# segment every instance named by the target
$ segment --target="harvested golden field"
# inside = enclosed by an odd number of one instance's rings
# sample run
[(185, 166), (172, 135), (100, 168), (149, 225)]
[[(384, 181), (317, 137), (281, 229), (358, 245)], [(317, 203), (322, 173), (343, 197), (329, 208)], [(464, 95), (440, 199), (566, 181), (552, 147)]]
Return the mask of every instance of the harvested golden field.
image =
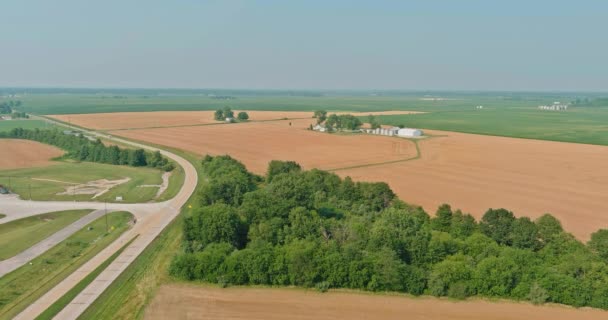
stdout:
[[(187, 126), (220, 123), (214, 119), (214, 111), (159, 111), (155, 112), (132, 112), (110, 113), (84, 114), (54, 115), (50, 117), (66, 122), (69, 122), (84, 127), (99, 130), (131, 129), (136, 128), (164, 127)], [(251, 121), (260, 121), (273, 120), (287, 118), (312, 118), (312, 112), (264, 111), (247, 111)], [(235, 116), (242, 110), (234, 110)]]
[[(106, 130), (164, 127), (189, 126), (219, 123), (222, 123), (214, 120), (214, 111), (160, 111), (156, 112), (132, 112), (110, 113), (84, 114), (52, 115), (50, 117), (91, 129)], [(283, 119), (293, 119), (312, 118), (313, 112), (285, 111), (246, 111), (250, 117), (250, 121), (263, 121)], [(383, 111), (381, 112), (373, 112), (370, 114), (381, 115), (390, 115), (420, 113), (411, 111)], [(364, 116), (371, 113), (350, 113), (359, 116)], [(242, 110), (234, 110), (235, 117)], [(339, 115), (346, 112), (338, 112)]]
[(600, 228), (608, 228), (608, 203), (604, 200), (608, 192), (608, 170), (603, 169), (608, 161), (608, 148), (600, 146), (531, 140), (436, 131), (431, 134), (444, 136), (420, 140), (421, 158), (414, 161), (340, 171), (341, 176), (350, 176), (357, 180), (387, 181), (402, 200), (421, 205), (431, 213), (442, 203), (448, 203), (479, 218), (489, 208), (505, 207), (519, 216), (537, 217), (548, 212), (559, 218), (567, 230), (583, 240), (588, 239), (590, 234)]
[(265, 173), (269, 160), (295, 160), (307, 169), (318, 168), (325, 170), (413, 158), (416, 154), (415, 144), (405, 139), (388, 139), (384, 137), (369, 135), (333, 135), (305, 130), (315, 119), (300, 119), (302, 120), (263, 122), (255, 122), (210, 126), (204, 126), (134, 130), (116, 132), (116, 134), (129, 138), (170, 146), (200, 154), (222, 155), (228, 154), (244, 162), (251, 171), (261, 174)]
[(63, 155), (64, 153), (61, 149), (34, 141), (15, 139), (0, 139), (0, 148), (1, 152), (0, 161), (0, 170), (44, 166), (51, 164), (50, 159)]
[[(114, 133), (130, 138), (178, 148), (200, 154), (229, 154), (244, 162), (249, 169), (257, 173), (264, 173), (268, 162), (273, 159), (298, 161), (305, 169), (318, 168), (329, 170), (348, 167), (362, 167), (335, 171), (342, 176), (350, 176), (360, 181), (386, 181), (404, 201), (421, 205), (431, 213), (443, 202), (480, 218), (488, 208), (504, 207), (513, 211), (519, 216), (537, 217), (548, 212), (559, 218), (568, 231), (585, 241), (596, 229), (608, 227), (608, 203), (604, 199), (608, 189), (608, 171), (602, 168), (608, 161), (608, 148), (600, 146), (498, 137), (435, 131), (427, 131), (436, 137), (420, 140), (421, 158), (397, 163), (385, 163), (416, 157), (416, 151), (413, 142), (404, 139), (366, 135), (332, 135), (304, 130), (316, 119), (306, 119), (207, 126), (183, 127), (120, 131)], [(365, 165), (384, 163), (376, 166)]]
[(535, 319), (539, 320), (604, 319), (608, 318), (608, 312), (594, 309), (577, 309), (560, 306), (534, 306), (530, 304), (509, 302), (500, 302), (496, 303), (477, 300), (459, 302), (455, 302), (433, 298), (410, 298), (402, 296), (387, 296), (358, 293), (332, 292), (326, 293), (289, 289), (228, 288), (224, 289), (185, 285), (163, 285), (145, 311), (144, 320), (167, 319), (217, 320), (224, 319), (322, 319), (326, 320), (381, 319), (442, 320), (446, 319), (473, 320), (520, 320)]

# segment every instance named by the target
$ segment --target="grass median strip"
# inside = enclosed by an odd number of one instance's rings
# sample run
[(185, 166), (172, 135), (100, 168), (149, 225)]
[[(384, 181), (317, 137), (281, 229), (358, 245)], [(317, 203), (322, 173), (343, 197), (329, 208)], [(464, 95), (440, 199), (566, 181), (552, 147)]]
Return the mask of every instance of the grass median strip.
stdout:
[(38, 320), (52, 319), (54, 317), (91, 283), (125, 250), (138, 236), (136, 236), (128, 242), (93, 271), (89, 274), (74, 287), (66, 293), (35, 319)]
[(43, 214), (29, 217), (8, 222), (0, 225), (0, 261), (12, 257), (35, 244), (43, 240), (91, 212), (91, 210), (71, 210), (67, 211), (62, 211)]
[(133, 216), (127, 212), (114, 212), (107, 215), (108, 232), (106, 228), (106, 217), (101, 217), (88, 225), (65, 240), (20, 268), (0, 278), (0, 319), (10, 319), (68, 276), (110, 244), (129, 228)]

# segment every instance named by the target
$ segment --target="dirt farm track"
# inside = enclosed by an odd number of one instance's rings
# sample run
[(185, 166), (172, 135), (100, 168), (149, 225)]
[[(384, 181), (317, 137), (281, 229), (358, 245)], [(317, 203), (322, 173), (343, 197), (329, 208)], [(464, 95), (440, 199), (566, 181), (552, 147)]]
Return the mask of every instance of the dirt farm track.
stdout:
[(204, 320), (245, 319), (257, 320), (286, 319), (346, 320), (357, 319), (382, 319), (435, 320), (445, 319), (472, 320), (523, 320), (534, 319), (539, 320), (606, 319), (608, 312), (590, 309), (577, 309), (560, 306), (534, 306), (530, 304), (508, 302), (494, 303), (477, 300), (454, 302), (432, 298), (406, 298), (408, 297), (336, 292), (322, 293), (311, 291), (284, 289), (229, 288), (225, 289), (183, 285), (164, 285), (159, 291), (145, 312), (144, 320), (174, 319)]
[[(537, 217), (548, 212), (559, 218), (567, 230), (583, 240), (588, 239), (590, 234), (600, 228), (608, 228), (608, 202), (604, 200), (608, 192), (608, 170), (604, 169), (608, 159), (608, 148), (600, 146), (509, 138), (436, 131), (425, 131), (434, 136), (419, 141), (420, 159), (413, 141), (392, 137), (328, 134), (305, 130), (314, 119), (307, 119), (244, 123), (224, 125), (207, 125), (116, 131), (112, 134), (148, 142), (179, 148), (199, 154), (229, 154), (245, 163), (249, 169), (257, 173), (264, 173), (268, 162), (272, 159), (297, 161), (307, 169), (315, 167), (328, 170), (341, 169), (334, 172), (342, 176), (350, 176), (357, 180), (387, 182), (404, 201), (421, 205), (429, 212), (434, 212), (439, 204), (448, 203), (479, 218), (489, 208), (505, 207), (513, 211), (519, 216)], [(155, 122), (163, 124), (165, 119), (156, 118), (141, 126), (150, 128)], [(109, 127), (103, 121), (105, 116), (99, 116), (99, 127)], [(87, 127), (87, 123), (79, 123), (72, 114), (72, 123)], [(152, 116), (138, 114), (138, 119), (147, 119)], [(277, 118), (275, 114), (258, 117)], [(97, 115), (87, 115), (86, 119), (94, 119)]]

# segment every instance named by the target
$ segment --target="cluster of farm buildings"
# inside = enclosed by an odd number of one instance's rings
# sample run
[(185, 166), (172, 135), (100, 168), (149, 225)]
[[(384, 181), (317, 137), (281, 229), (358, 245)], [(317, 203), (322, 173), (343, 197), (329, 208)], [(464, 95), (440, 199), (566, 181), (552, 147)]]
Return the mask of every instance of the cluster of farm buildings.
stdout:
[[(423, 134), (422, 130), (418, 129), (408, 128), (393, 127), (389, 128), (377, 128), (373, 129), (369, 128), (363, 128), (359, 129), (359, 132), (368, 134), (372, 134), (386, 136), (409, 137), (421, 137)], [(318, 124), (312, 128), (313, 130), (321, 132), (326, 132), (327, 128), (322, 124)]]
[(567, 111), (568, 107), (568, 104), (563, 104), (559, 102), (554, 102), (553, 105), (542, 105), (537, 108), (541, 110), (560, 111)]
[(410, 137), (419, 137), (423, 135), (423, 131), (419, 129), (409, 128), (405, 128), (393, 127), (391, 128), (382, 128), (370, 129), (368, 128), (360, 129), (362, 133), (381, 135), (387, 136)]

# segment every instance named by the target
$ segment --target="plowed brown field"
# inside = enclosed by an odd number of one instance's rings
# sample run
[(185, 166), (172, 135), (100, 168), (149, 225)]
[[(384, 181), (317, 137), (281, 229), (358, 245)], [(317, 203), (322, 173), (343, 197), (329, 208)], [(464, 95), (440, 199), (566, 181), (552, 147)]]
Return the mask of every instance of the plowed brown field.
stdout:
[(25, 140), (0, 139), (0, 149), (1, 153), (0, 160), (0, 170), (44, 166), (50, 164), (50, 159), (63, 155), (64, 153), (61, 149), (33, 141)]
[[(141, 128), (164, 127), (187, 126), (220, 123), (214, 119), (214, 111), (159, 111), (157, 112), (135, 112), (113, 113), (81, 114), (55, 115), (49, 116), (64, 122), (67, 122), (88, 128), (99, 130), (109, 130)], [(271, 111), (247, 111), (251, 121), (262, 121), (282, 119), (286, 118), (291, 119), (312, 118), (313, 112)], [(376, 115), (386, 115), (420, 113), (411, 111), (383, 111), (381, 112), (371, 112)], [(371, 113), (350, 113), (357, 116), (361, 115), (364, 116)], [(239, 111), (237, 109), (233, 114), (237, 115)]]
[(560, 306), (534, 306), (529, 304), (506, 302), (493, 303), (479, 300), (455, 302), (433, 298), (411, 298), (400, 296), (387, 296), (337, 292), (321, 293), (310, 291), (283, 289), (231, 288), (223, 289), (181, 285), (164, 285), (159, 291), (145, 312), (144, 319), (150, 320), (163, 319), (190, 319), (194, 320), (247, 319), (319, 319), (326, 320), (377, 319), (448, 320), (520, 320), (535, 319), (539, 320), (602, 319), (608, 318), (608, 312), (590, 309), (576, 309)]
[(307, 169), (315, 168), (331, 169), (407, 159), (416, 156), (415, 144), (405, 139), (388, 139), (384, 137), (369, 135), (331, 135), (303, 129), (315, 119), (291, 120), (289, 121), (257, 122), (223, 125), (135, 130), (115, 132), (116, 134), (130, 138), (170, 146), (200, 154), (222, 155), (228, 154), (244, 162), (249, 169), (257, 173), (265, 173), (269, 160), (295, 160)]

